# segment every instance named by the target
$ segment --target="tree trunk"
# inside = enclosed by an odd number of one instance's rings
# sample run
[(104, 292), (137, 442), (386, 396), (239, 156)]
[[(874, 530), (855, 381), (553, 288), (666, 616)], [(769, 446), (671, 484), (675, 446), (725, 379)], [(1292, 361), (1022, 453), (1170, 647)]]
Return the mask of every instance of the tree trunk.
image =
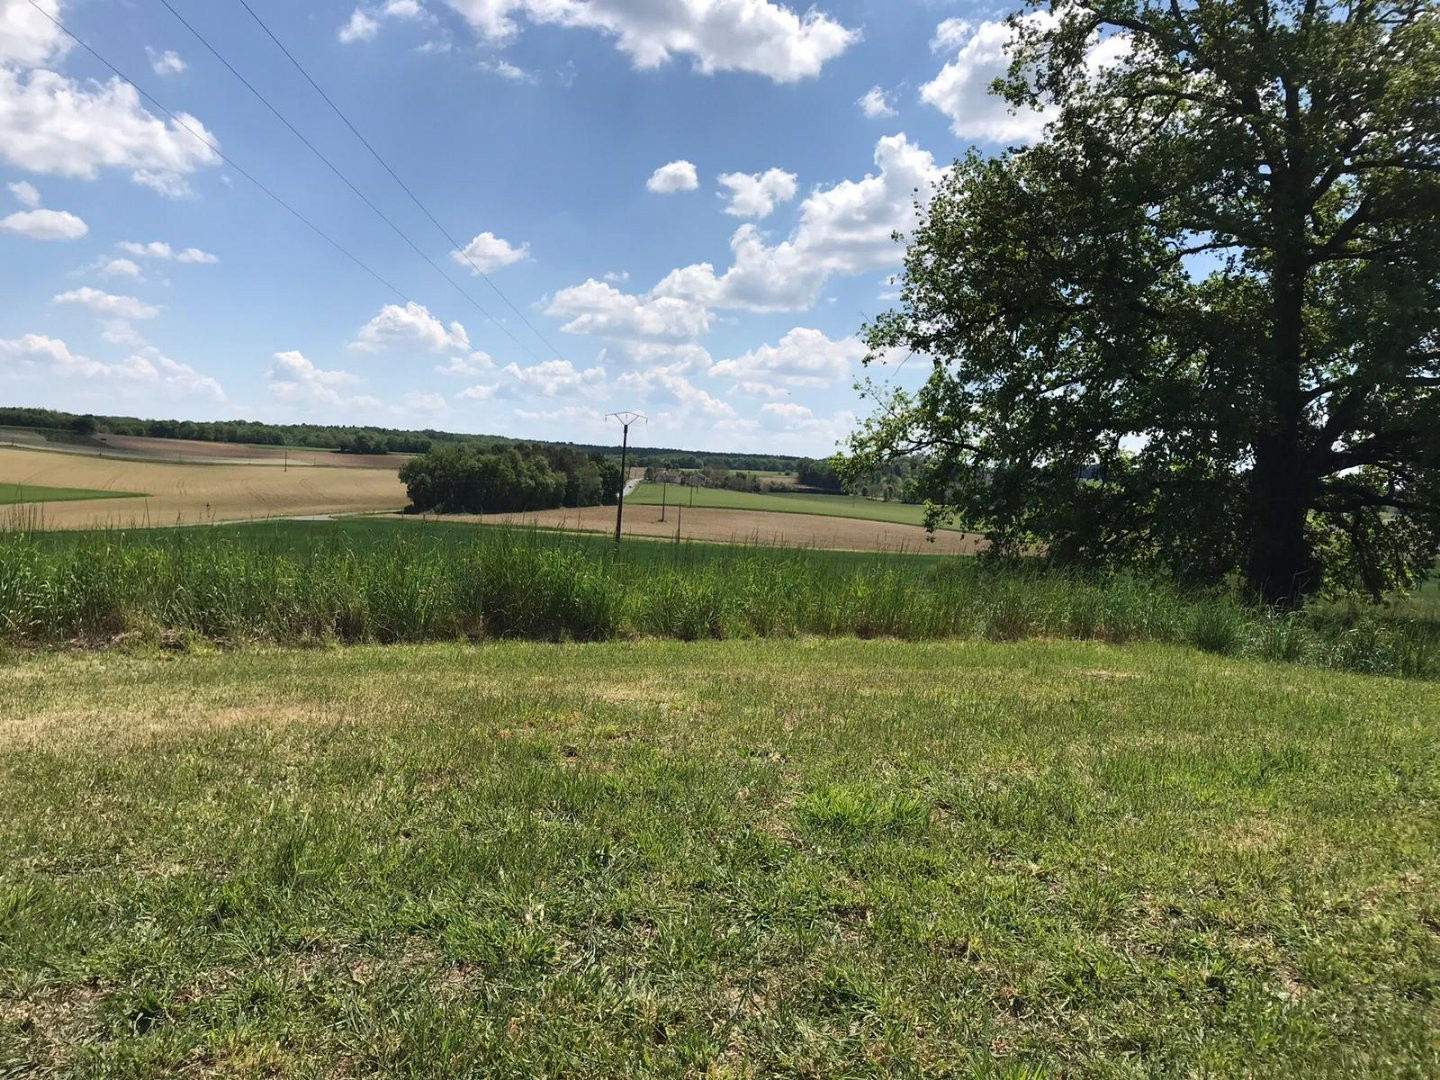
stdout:
[[(1276, 253), (1272, 277), (1274, 304), (1272, 361), (1263, 383), (1269, 413), (1265, 428), (1256, 440), (1254, 466), (1250, 479), (1250, 549), (1245, 570), (1251, 590), (1266, 602), (1284, 607), (1296, 607), (1320, 586), (1318, 568), (1305, 533), (1315, 485), (1304, 440), (1305, 415), (1301, 382), (1304, 360), (1303, 319), (1306, 267), (1302, 257), (1303, 222), (1299, 221)], [(1295, 205), (1291, 198), (1282, 198), (1282, 205)]]
[(1305, 531), (1310, 502), (1310, 480), (1304, 468), (1298, 440), (1279, 432), (1262, 440), (1256, 447), (1256, 463), (1251, 475), (1251, 545), (1246, 567), (1247, 580), (1254, 593), (1266, 602), (1284, 607), (1296, 607), (1320, 585), (1316, 565)]

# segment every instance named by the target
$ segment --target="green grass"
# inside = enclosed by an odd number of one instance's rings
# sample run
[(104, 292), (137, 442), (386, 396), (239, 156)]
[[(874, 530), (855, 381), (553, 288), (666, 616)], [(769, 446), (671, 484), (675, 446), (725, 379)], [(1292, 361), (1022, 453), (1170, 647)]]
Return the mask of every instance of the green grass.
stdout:
[(1420, 586), (1410, 598), (1409, 603), (1409, 609), (1417, 615), (1440, 621), (1440, 576), (1432, 576)]
[(27, 503), (39, 503), (113, 498), (144, 498), (144, 494), (109, 490), (95, 490), (49, 487), (0, 482), (0, 506)]
[(55, 1077), (636, 1077), (1436, 1076), (1440, 1071), (1440, 706), (1432, 685), (1236, 661), (1175, 647), (1087, 644), (805, 642), (442, 645), (189, 655), (61, 653), (0, 664), (0, 1075)]
[[(213, 531), (233, 539), (260, 544), (292, 555), (338, 544), (358, 550), (382, 549), (395, 544), (416, 543), (458, 552), (485, 540), (476, 529), (492, 530), (498, 527), (427, 517), (387, 514), (353, 516), (324, 521), (273, 521), (219, 526)], [(707, 564), (716, 560), (787, 554), (799, 556), (810, 564), (861, 570), (879, 565), (930, 566), (953, 561), (950, 556), (906, 553), (899, 559), (885, 553), (810, 549), (785, 551), (773, 545), (687, 541), (678, 545), (664, 538), (626, 537), (621, 562), (633, 567), (654, 568)], [(546, 543), (607, 560), (613, 555), (613, 536), (601, 533), (522, 528), (506, 530), (512, 538), (522, 536), (530, 543)], [(151, 535), (161, 536), (171, 531), (156, 529)]]
[(778, 548), (627, 542), (618, 562), (603, 538), (532, 530), (374, 520), (186, 529), (0, 534), (0, 647), (212, 642), (233, 646), (503, 639), (582, 641), (643, 638), (709, 639), (823, 636), (891, 637), (910, 640), (1059, 638), (1191, 644), (1219, 655), (1240, 655), (1372, 673), (1440, 677), (1440, 621), (1411, 613), (1340, 609), (1283, 617), (1248, 609), (1224, 594), (1191, 594), (1161, 582), (1128, 576), (1085, 577), (1029, 568), (1003, 568), (975, 559), (822, 552)]
[(691, 489), (670, 485), (665, 493), (659, 484), (643, 483), (626, 500), (627, 504), (660, 506), (663, 497), (672, 505), (755, 511), (810, 514), (912, 525), (924, 525), (924, 506), (895, 502), (885, 502), (850, 496), (802, 493), (751, 493), (708, 488)]

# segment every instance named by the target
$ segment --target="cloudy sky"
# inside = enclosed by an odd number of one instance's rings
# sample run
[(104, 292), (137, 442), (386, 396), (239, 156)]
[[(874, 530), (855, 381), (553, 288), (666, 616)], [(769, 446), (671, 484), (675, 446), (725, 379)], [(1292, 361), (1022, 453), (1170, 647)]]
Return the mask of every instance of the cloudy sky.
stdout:
[[(1004, 63), (1003, 9), (946, 0), (825, 0), (809, 10), (776, 0), (366, 0), (167, 0), (0, 1), (0, 401), (88, 411), (174, 417), (354, 422), (589, 441), (616, 437), (603, 414), (634, 407), (652, 418), (643, 444), (826, 454), (856, 423), (861, 323), (890, 303), (901, 250), (892, 240), (945, 167), (974, 143), (990, 149), (1033, 137), (1042, 117), (1011, 115), (985, 91)], [(266, 34), (267, 26), (417, 197), (417, 205)], [(53, 15), (158, 102), (148, 101), (55, 27)], [(265, 193), (256, 181), (313, 224), (327, 240)]]

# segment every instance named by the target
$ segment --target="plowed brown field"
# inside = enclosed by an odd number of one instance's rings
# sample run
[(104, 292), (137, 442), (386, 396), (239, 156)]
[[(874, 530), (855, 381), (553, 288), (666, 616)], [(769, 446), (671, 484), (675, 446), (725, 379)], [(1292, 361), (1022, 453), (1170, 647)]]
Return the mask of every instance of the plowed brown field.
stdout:
[(104, 458), (48, 451), (0, 448), (0, 482), (37, 486), (142, 492), (146, 497), (49, 503), (39, 508), (30, 503), (8, 508), (17, 519), (38, 515), (45, 528), (192, 524), (277, 517), (392, 510), (404, 506), (408, 500), (394, 460), (385, 468), (326, 468), (244, 464), (177, 464)]

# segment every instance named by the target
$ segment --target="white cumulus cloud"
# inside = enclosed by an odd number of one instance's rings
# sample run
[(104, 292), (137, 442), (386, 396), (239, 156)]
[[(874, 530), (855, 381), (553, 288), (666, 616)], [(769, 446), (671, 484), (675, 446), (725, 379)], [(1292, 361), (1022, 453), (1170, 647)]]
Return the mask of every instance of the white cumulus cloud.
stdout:
[(288, 404), (302, 406), (320, 405), (338, 408), (378, 408), (381, 404), (378, 399), (367, 395), (354, 396), (341, 392), (365, 382), (361, 377), (347, 371), (336, 369), (321, 369), (301, 353), (293, 350), (275, 353), (272, 367), (267, 377), (268, 389), (277, 399)]
[(18, 181), (8, 185), (8, 189), (15, 198), (26, 207), (33, 208), (40, 207), (41, 197), (37, 189), (27, 181)]
[(136, 90), (116, 77), (104, 83), (78, 81), (48, 70), (38, 69), (23, 72), (0, 66), (0, 160), (31, 172), (94, 180), (102, 168), (129, 169), (132, 180), (172, 198), (189, 193), (188, 177), (200, 169), (220, 164), (221, 158), (203, 139), (214, 140), (197, 118), (177, 113), (178, 121), (163, 121), (144, 109)]
[(126, 277), (134, 279), (140, 279), (142, 275), (141, 266), (132, 260), (122, 258), (105, 261), (99, 267), (99, 272), (103, 275), (109, 277)]
[(959, 48), (969, 39), (974, 28), (969, 21), (959, 18), (949, 18), (940, 23), (930, 44), (932, 51), (941, 52)]
[(0, 340), (0, 356), (12, 365), (16, 364), (30, 366), (42, 364), (62, 372), (84, 374), (92, 363), (85, 357), (72, 353), (64, 341), (43, 335), (27, 334), (17, 339)]
[(0, 340), (0, 373), (37, 373), (46, 377), (77, 378), (113, 382), (113, 391), (126, 394), (137, 390), (150, 397), (157, 393), (173, 398), (224, 400), (225, 394), (219, 382), (195, 370), (192, 366), (171, 359), (153, 347), (145, 346), (118, 363), (104, 363), (72, 352), (63, 340), (28, 333), (19, 339)]
[(855, 102), (866, 117), (872, 119), (896, 117), (897, 113), (892, 105), (886, 92), (880, 86), (875, 86)]
[(605, 382), (606, 374), (603, 368), (596, 366), (581, 370), (568, 361), (557, 359), (536, 364), (523, 368), (513, 363), (502, 369), (500, 382), (496, 392), (502, 396), (530, 396), (553, 397), (592, 389)]
[(126, 380), (159, 389), (169, 396), (224, 401), (226, 394), (218, 381), (197, 371), (190, 365), (173, 360), (152, 346), (147, 346), (118, 364), (111, 366), (109, 373)]
[(417, 20), (431, 18), (418, 0), (386, 0), (386, 2), (368, 8), (358, 7), (354, 9), (349, 19), (339, 30), (338, 37), (342, 43), (373, 40), (378, 34), (381, 27), (381, 20)]
[(472, 378), (492, 373), (495, 369), (495, 361), (487, 352), (475, 351), (466, 356), (454, 356), (445, 364), (436, 366), (435, 371), (440, 374), (455, 377)]
[[(989, 92), (992, 82), (1008, 72), (1014, 33), (1004, 21), (985, 21), (974, 27), (962, 20), (952, 19), (941, 23), (931, 46), (938, 51), (958, 50), (953, 58), (945, 64), (935, 78), (921, 87), (921, 99), (948, 116), (955, 136), (970, 140), (1024, 144), (1036, 141), (1043, 135), (1045, 125), (1053, 118), (1053, 110), (1013, 109), (1005, 99)], [(1093, 39), (1085, 59), (1091, 73), (1125, 59), (1131, 45), (1125, 34)], [(1040, 10), (1019, 17), (1027, 25), (1042, 32), (1055, 25), (1056, 19), (1050, 11)]]
[(771, 214), (778, 203), (793, 200), (797, 193), (797, 177), (793, 174), (777, 168), (772, 168), (763, 173), (755, 174), (734, 173), (722, 174), (718, 179), (719, 184), (728, 190), (728, 203), (724, 212), (734, 216), (742, 217), (765, 218)]
[(73, 304), (85, 307), (100, 314), (123, 320), (144, 320), (156, 318), (162, 312), (159, 307), (145, 303), (133, 297), (108, 293), (88, 286), (55, 295), (52, 302), (60, 304)]
[(0, 0), (0, 63), (12, 63), (24, 66), (35, 66), (57, 59), (70, 49), (73, 44), (51, 19), (58, 20), (60, 13), (60, 0), (38, 0), (39, 10), (27, 0)]
[(452, 322), (448, 328), (423, 305), (410, 301), (405, 306), (387, 305), (359, 331), (350, 348), (363, 351), (375, 351), (394, 346), (416, 346), (432, 352), (464, 352), (469, 350), (469, 340), (465, 328), (459, 322)]
[(339, 41), (347, 44), (359, 41), (368, 41), (375, 38), (379, 30), (379, 22), (361, 9), (357, 8), (353, 12), (350, 18), (341, 28), (338, 34)]
[(470, 268), (472, 272), (489, 273), (518, 263), (528, 258), (529, 245), (525, 243), (515, 246), (487, 231), (475, 236), (462, 251), (452, 251), (452, 258), (461, 265)]
[(12, 214), (0, 220), (0, 230), (40, 240), (74, 240), (85, 236), (89, 230), (87, 225), (81, 218), (68, 212), (43, 209), (36, 209)]
[(855, 363), (866, 355), (866, 347), (856, 338), (832, 340), (817, 329), (798, 327), (789, 332), (775, 345), (763, 345), (741, 356), (717, 363), (711, 370), (712, 375), (735, 379), (743, 390), (757, 386), (808, 388), (824, 388), (844, 383), (852, 377)]
[(518, 33), (521, 14), (536, 23), (599, 31), (610, 36), (638, 69), (653, 69), (678, 57), (690, 57), (698, 71), (705, 74), (729, 70), (755, 73), (785, 84), (818, 75), (825, 64), (843, 53), (861, 36), (813, 7), (801, 14), (774, 0), (447, 0), (452, 8), (461, 13), (481, 36), (493, 42), (506, 42)]
[(181, 74), (188, 69), (188, 65), (178, 53), (172, 50), (161, 52), (147, 47), (146, 51), (154, 73), (162, 77)]
[(101, 335), (104, 340), (112, 344), (131, 347), (139, 347), (147, 344), (145, 340), (131, 323), (122, 318), (115, 318), (106, 321)]
[(117, 248), (131, 256), (162, 261), (173, 261), (184, 264), (208, 265), (218, 263), (218, 257), (210, 253), (194, 247), (177, 250), (166, 242), (156, 241), (145, 243), (127, 241), (116, 244)]
[(561, 328), (567, 333), (588, 334), (625, 340), (684, 340), (696, 337), (709, 330), (712, 316), (704, 305), (678, 297), (639, 297), (622, 292), (611, 285), (591, 278), (581, 285), (562, 290), (553, 297), (546, 311), (550, 316), (570, 320)]
[(660, 194), (671, 194), (696, 190), (699, 186), (696, 166), (687, 160), (677, 160), (657, 168), (647, 181), (646, 186), (650, 192)]
[(696, 425), (732, 424), (741, 418), (734, 407), (691, 382), (683, 372), (669, 366), (643, 371), (628, 371), (616, 379), (616, 387), (649, 408), (662, 411), (655, 417), (655, 422), (672, 430), (694, 431)]
[(731, 238), (733, 265), (720, 276), (710, 264), (697, 264), (671, 272), (652, 292), (652, 297), (679, 299), (703, 306), (759, 311), (805, 310), (814, 305), (827, 281), (834, 275), (851, 275), (896, 264), (903, 252), (892, 236), (912, 228), (916, 219), (915, 199), (924, 204), (943, 173), (930, 154), (901, 134), (880, 139), (873, 156), (879, 172), (814, 191), (801, 205), (799, 224), (788, 239), (773, 246), (753, 223), (742, 225)]
[(477, 65), (478, 69), (484, 72), (496, 75), (501, 78), (511, 82), (520, 83), (533, 83), (537, 81), (535, 76), (516, 65), (504, 59), (478, 61)]

